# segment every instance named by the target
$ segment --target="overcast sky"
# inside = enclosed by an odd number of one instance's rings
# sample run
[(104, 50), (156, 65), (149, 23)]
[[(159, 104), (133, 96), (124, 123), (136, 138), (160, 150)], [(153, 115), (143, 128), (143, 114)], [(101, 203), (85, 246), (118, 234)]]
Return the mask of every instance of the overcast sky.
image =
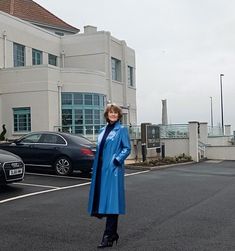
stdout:
[(134, 49), (136, 54), (137, 104), (138, 124), (142, 122), (161, 123), (162, 99), (167, 99), (168, 115), (168, 122), (174, 124), (184, 124), (191, 121), (207, 122), (211, 124), (211, 98), (212, 96), (213, 119), (214, 125), (221, 124), (220, 83), (220, 73), (224, 73), (223, 83), (224, 124), (231, 124), (235, 131), (235, 23), (235, 0), (147, 0), (143, 1), (133, 0), (98, 0), (82, 0), (34, 0), (38, 3), (65, 21), (83, 31), (83, 25), (95, 25), (100, 30), (110, 31), (113, 36), (127, 42), (128, 46)]

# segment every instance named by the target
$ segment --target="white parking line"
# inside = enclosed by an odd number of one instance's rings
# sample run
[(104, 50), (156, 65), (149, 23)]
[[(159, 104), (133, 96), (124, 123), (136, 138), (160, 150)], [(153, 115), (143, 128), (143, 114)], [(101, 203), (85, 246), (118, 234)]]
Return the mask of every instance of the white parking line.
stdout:
[(59, 178), (70, 179), (85, 180), (89, 180), (89, 181), (92, 179), (88, 178), (76, 177), (64, 176), (54, 175), (48, 174), (44, 174), (34, 173), (26, 172), (26, 174), (37, 176), (41, 176), (52, 177)]
[[(48, 193), (56, 191), (64, 190), (72, 188), (79, 187), (83, 186), (90, 185), (91, 182), (87, 182), (85, 183), (74, 185), (63, 187), (57, 187), (47, 190), (36, 192), (31, 193), (18, 196), (7, 199), (1, 200), (0, 203), (1, 204), (12, 201), (19, 199), (20, 199), (24, 198), (41, 194)], [(150, 172), (150, 170), (146, 170), (148, 171), (141, 171), (133, 173), (127, 174), (124, 175), (126, 176), (131, 176), (140, 174)], [(22, 183), (17, 183), (17, 185), (21, 184)], [(31, 185), (26, 183), (25, 183), (27, 185)], [(23, 182), (22, 185), (24, 185)], [(37, 186), (36, 184), (35, 186)], [(40, 186), (39, 184), (38, 186)], [(48, 185), (47, 187), (49, 187)]]
[(126, 176), (131, 176), (144, 173), (150, 172), (150, 170), (145, 170), (147, 171), (141, 171), (133, 173), (127, 174), (124, 175)]
[(46, 193), (62, 190), (78, 187), (88, 185), (91, 183), (89, 182), (81, 184), (80, 184), (69, 186), (57, 188), (47, 190), (31, 193), (18, 196), (3, 200), (0, 201), (0, 204), (11, 201), (19, 199), (28, 197), (41, 194)]
[(12, 184), (27, 186), (39, 187), (46, 188), (52, 188), (52, 189), (56, 188), (60, 188), (61, 187), (49, 186), (37, 184), (33, 184), (27, 183), (20, 182), (22, 183), (14, 183)]

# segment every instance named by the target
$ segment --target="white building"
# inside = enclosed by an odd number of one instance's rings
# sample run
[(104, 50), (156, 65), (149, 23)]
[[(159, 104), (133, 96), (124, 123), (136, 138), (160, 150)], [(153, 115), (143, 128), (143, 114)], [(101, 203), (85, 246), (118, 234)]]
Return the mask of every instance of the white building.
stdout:
[[(0, 22), (0, 128), (5, 123), (7, 131), (6, 138), (12, 138), (31, 131), (46, 130), (57, 130), (61, 128), (70, 130), (74, 133), (91, 134), (98, 131), (103, 122), (103, 111), (107, 102), (113, 102), (121, 106), (124, 113), (123, 124), (136, 124), (136, 113), (135, 57), (135, 51), (128, 47), (125, 41), (119, 40), (111, 36), (110, 32), (98, 31), (96, 27), (90, 26), (84, 27), (84, 33), (80, 34), (78, 29), (67, 24), (34, 2), (26, 0), (16, 1), (11, 0), (7, 1), (0, 0)], [(28, 3), (30, 12), (25, 12)]]

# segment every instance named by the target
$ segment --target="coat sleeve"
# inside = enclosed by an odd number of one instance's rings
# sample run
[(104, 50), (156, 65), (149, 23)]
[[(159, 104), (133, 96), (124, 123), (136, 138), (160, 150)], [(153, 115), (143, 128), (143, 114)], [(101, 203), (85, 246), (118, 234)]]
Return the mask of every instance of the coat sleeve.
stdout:
[(121, 152), (117, 155), (115, 159), (117, 160), (120, 165), (123, 165), (125, 160), (128, 156), (130, 153), (131, 149), (129, 135), (127, 129), (123, 127), (121, 130)]

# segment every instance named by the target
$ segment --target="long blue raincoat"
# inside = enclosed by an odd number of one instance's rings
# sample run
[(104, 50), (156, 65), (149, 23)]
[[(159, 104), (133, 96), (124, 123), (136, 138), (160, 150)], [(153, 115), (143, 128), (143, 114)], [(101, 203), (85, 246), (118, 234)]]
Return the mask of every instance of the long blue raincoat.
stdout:
[[(131, 150), (129, 137), (127, 129), (122, 126), (118, 120), (106, 139), (103, 150), (102, 161), (101, 175), (100, 194), (99, 206), (98, 211), (99, 214), (125, 214), (125, 202), (124, 179), (124, 161), (128, 156)], [(95, 190), (96, 174), (98, 164), (99, 154), (99, 147), (106, 128), (105, 126), (101, 131), (98, 137), (97, 148), (96, 154), (93, 165), (92, 181), (91, 182), (89, 198), (88, 207), (88, 211), (92, 216), (93, 212), (93, 207)], [(117, 167), (113, 162), (115, 158), (121, 164)]]

